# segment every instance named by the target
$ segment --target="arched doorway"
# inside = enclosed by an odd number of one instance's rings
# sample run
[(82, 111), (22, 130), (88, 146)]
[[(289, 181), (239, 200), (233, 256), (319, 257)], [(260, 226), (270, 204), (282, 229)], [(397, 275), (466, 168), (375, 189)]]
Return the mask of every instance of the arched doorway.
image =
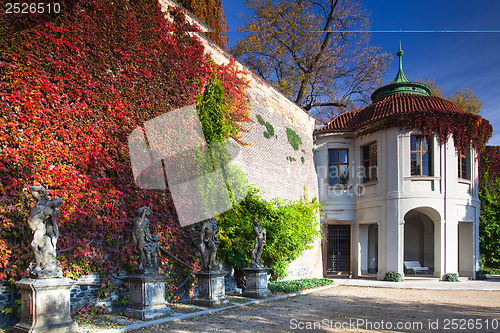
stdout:
[(421, 266), (429, 267), (429, 272), (431, 275), (434, 271), (435, 265), (435, 243), (434, 230), (435, 228), (433, 219), (419, 209), (412, 209), (404, 217), (405, 222), (404, 227), (404, 261), (418, 261)]

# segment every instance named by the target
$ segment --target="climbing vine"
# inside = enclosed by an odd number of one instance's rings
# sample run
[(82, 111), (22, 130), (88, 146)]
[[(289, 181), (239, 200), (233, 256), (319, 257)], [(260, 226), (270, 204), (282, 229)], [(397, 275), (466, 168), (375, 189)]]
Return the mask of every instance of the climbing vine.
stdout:
[[(149, 205), (154, 213), (150, 216), (152, 231), (160, 235), (160, 245), (196, 268), (198, 258), (194, 237), (189, 228), (180, 228), (170, 193), (141, 189), (134, 184), (127, 145), (127, 137), (137, 126), (168, 111), (198, 102), (204, 103), (202, 96), (220, 95), (228, 131), (224, 134), (239, 140), (247, 114), (247, 102), (244, 92), (245, 85), (233, 63), (226, 66), (215, 66), (205, 55), (201, 42), (189, 34), (194, 28), (187, 24), (183, 12), (171, 10), (172, 21), (168, 21), (156, 0), (123, 0), (61, 0), (60, 14), (0, 15), (0, 142), (0, 279), (16, 280), (27, 275), (26, 267), (33, 259), (29, 246), (32, 236), (26, 222), (33, 199), (26, 190), (30, 185), (40, 184), (47, 188), (52, 196), (59, 195), (64, 202), (59, 220), (61, 233), (58, 244), (60, 262), (66, 276), (74, 277), (94, 271), (105, 274), (131, 268), (136, 264), (137, 256), (130, 242), (131, 221), (136, 208)], [(183, 271), (169, 257), (161, 256), (161, 264), (174, 284)]]
[(450, 137), (453, 137), (455, 148), (457, 152), (464, 152), (469, 148), (473, 148), (480, 152), (485, 146), (492, 134), (493, 129), (489, 122), (478, 115), (462, 112), (435, 110), (427, 110), (406, 114), (402, 116), (399, 115), (385, 118), (381, 121), (371, 126), (358, 129), (357, 135), (360, 136), (375, 132), (379, 130), (394, 127), (410, 129), (417, 128), (424, 134), (429, 135), (433, 134), (436, 135), (440, 143), (446, 143)]
[[(261, 115), (257, 114), (257, 116), (256, 116), (259, 123), (260, 124), (266, 127), (266, 131), (263, 132), (264, 137), (268, 139), (275, 136), (275, 133), (274, 128), (269, 122), (265, 121)], [(276, 137), (277, 139), (277, 136)]]
[(198, 113), (205, 137), (208, 142), (220, 142), (225, 141), (231, 138), (243, 145), (247, 144), (242, 139), (242, 132), (248, 132), (243, 123), (253, 122), (249, 116), (249, 105), (245, 91), (248, 83), (240, 76), (241, 72), (237, 69), (234, 59), (231, 59), (230, 64), (218, 66), (213, 65), (211, 75), (201, 94), (197, 96), (196, 101)]
[(303, 144), (302, 143), (302, 140), (298, 134), (292, 129), (290, 128), (286, 128), (287, 137), (289, 142), (295, 150), (299, 150), (299, 145)]
[(224, 14), (223, 8), (221, 0), (179, 0), (178, 2), (216, 31), (212, 32), (208, 32), (207, 35), (214, 41), (223, 47), (227, 47), (228, 43), (227, 33), (228, 29)]

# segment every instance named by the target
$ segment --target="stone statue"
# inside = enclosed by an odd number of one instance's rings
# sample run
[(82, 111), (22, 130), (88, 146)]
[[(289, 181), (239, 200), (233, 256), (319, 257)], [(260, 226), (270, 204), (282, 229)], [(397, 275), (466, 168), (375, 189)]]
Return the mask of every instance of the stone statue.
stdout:
[(253, 225), (253, 230), (256, 237), (255, 240), (255, 244), (251, 254), (251, 263), (250, 267), (254, 268), (263, 267), (261, 263), (261, 257), (264, 245), (266, 241), (266, 230), (261, 226), (255, 217), (253, 220), (254, 227)]
[(158, 267), (157, 254), (159, 250), (159, 243), (160, 237), (157, 235), (151, 235), (149, 227), (149, 221), (146, 216), (152, 213), (151, 209), (145, 206), (138, 209), (135, 214), (134, 224), (132, 238), (133, 238), (133, 242), (139, 252), (140, 258), (139, 270), (143, 272), (146, 271), (151, 271), (158, 272)]
[(218, 239), (217, 234), (219, 230), (214, 217), (212, 217), (205, 220), (202, 226), (200, 234), (201, 239), (200, 248), (202, 259), (202, 271), (220, 271), (223, 267), (217, 262), (216, 254), (219, 243)]
[(56, 247), (59, 234), (59, 230), (57, 222), (57, 217), (61, 212), (58, 208), (64, 203), (60, 197), (49, 198), (46, 189), (40, 186), (32, 186), (28, 189), (35, 199), (36, 203), (31, 209), (28, 221), (29, 226), (33, 233), (33, 240), (31, 243), (31, 247), (35, 255), (35, 265), (32, 264), (29, 269), (30, 275), (34, 278), (57, 278), (62, 277), (62, 270), (59, 266), (59, 262), (56, 258)]

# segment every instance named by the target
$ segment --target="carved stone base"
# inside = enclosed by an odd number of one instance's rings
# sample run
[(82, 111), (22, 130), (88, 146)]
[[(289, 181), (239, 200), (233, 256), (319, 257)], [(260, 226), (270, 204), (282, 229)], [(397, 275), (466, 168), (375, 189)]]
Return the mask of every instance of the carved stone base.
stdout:
[(228, 273), (224, 271), (217, 271), (215, 272), (199, 272), (195, 273), (198, 279), (198, 286), (199, 296), (193, 300), (194, 304), (198, 305), (211, 307), (227, 302), (228, 300), (225, 294), (224, 276)]
[(263, 298), (271, 295), (271, 291), (268, 289), (267, 285), (268, 283), (267, 274), (270, 268), (264, 267), (259, 267), (255, 268), (243, 268), (246, 276), (246, 288), (243, 293), (243, 296), (247, 297), (256, 298)]
[(142, 274), (140, 275), (130, 275), (127, 279), (130, 283), (130, 305), (125, 311), (126, 316), (142, 320), (150, 320), (171, 315), (171, 311), (165, 304), (165, 283), (166, 277), (161, 274)]
[(54, 278), (50, 279), (22, 279), (15, 284), (20, 289), (21, 297), (21, 308), (22, 312), (20, 322), (15, 325), (13, 331), (17, 333), (23, 332), (38, 333), (68, 333), (79, 332), (77, 325), (70, 316), (70, 290), (75, 281), (68, 278)]

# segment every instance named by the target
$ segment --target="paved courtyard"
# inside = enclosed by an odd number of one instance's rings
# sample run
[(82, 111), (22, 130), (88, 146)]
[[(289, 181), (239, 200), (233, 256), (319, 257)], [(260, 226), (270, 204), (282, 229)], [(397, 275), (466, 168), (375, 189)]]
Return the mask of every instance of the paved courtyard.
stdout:
[[(147, 328), (140, 329), (132, 332), (288, 332), (298, 331), (321, 332), (500, 332), (500, 282), (489, 282), (471, 281), (459, 283), (446, 283), (431, 280), (427, 283), (421, 281), (420, 286), (429, 289), (409, 289), (403, 287), (415, 288), (405, 282), (396, 285), (403, 288), (369, 286), (381, 281), (365, 281), (363, 286), (340, 285), (309, 294), (232, 309), (175, 322), (171, 322)], [(483, 290), (462, 290), (474, 285)], [(435, 290), (433, 284), (448, 289), (446, 290)], [(355, 280), (344, 280), (348, 284)]]

